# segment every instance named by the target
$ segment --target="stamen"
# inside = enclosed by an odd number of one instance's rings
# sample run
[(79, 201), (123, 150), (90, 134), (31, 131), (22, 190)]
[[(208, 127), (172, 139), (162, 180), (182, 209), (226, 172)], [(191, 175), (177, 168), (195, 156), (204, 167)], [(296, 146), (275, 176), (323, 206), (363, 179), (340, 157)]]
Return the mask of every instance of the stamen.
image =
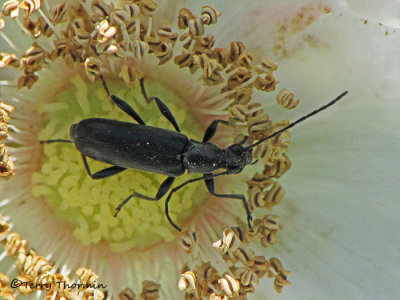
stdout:
[(218, 102), (225, 98), (229, 98), (236, 93), (237, 93), (237, 91), (247, 87), (251, 87), (254, 82), (256, 79), (257, 78), (252, 78), (240, 84), (235, 87), (235, 89), (230, 89), (214, 96), (210, 98), (205, 101), (205, 104), (210, 105), (211, 105)]
[(31, 14), (32, 13), (40, 8), (41, 1), (39, 0), (25, 0), (21, 2), (19, 6), (26, 11), (27, 15)]
[(151, 281), (144, 281), (142, 284), (142, 291), (140, 295), (141, 298), (146, 299), (158, 299), (159, 297), (159, 296), (161, 285)]
[(218, 282), (220, 285), (224, 293), (229, 297), (233, 297), (238, 295), (239, 294), (240, 284), (238, 280), (228, 273), (225, 273), (223, 278), (219, 279)]
[(270, 260), (271, 268), (268, 272), (268, 277), (273, 278), (275, 278), (274, 282), (274, 286), (275, 290), (279, 293), (281, 293), (284, 286), (290, 285), (290, 281), (287, 280), (287, 276), (290, 275), (291, 272), (284, 269), (283, 268), (281, 262), (276, 258), (271, 258)]
[(121, 292), (119, 293), (118, 298), (120, 300), (131, 300), (136, 299), (136, 295), (131, 288), (126, 288)]
[(148, 27), (147, 29), (146, 36), (150, 36), (152, 31), (153, 21), (152, 17), (150, 16), (148, 19)]
[(299, 99), (294, 99), (294, 94), (289, 92), (287, 89), (282, 89), (278, 94), (276, 98), (278, 104), (287, 109), (294, 109), (299, 103)]
[(2, 11), (5, 16), (9, 16), (13, 19), (16, 19), (19, 15), (19, 11), (20, 7), (19, 5), (19, 1), (15, 0), (9, 0), (11, 1), (7, 1), (3, 4)]
[(155, 1), (151, 0), (144, 0), (144, 1), (140, 3), (140, 6), (141, 10), (145, 16), (147, 16), (151, 17), (157, 9), (158, 5)]
[(21, 51), (6, 35), (4, 32), (0, 31), (0, 35), (6, 42), (15, 52), (20, 53)]
[(217, 23), (217, 19), (221, 14), (221, 13), (210, 6), (204, 6), (201, 11), (202, 17), (201, 19), (204, 24), (208, 25)]
[(136, 19), (135, 34), (135, 40), (140, 40), (140, 34), (141, 22), (139, 18)]
[[(117, 12), (112, 16), (116, 16), (112, 19), (116, 22), (117, 22), (120, 27), (120, 32), (121, 30), (122, 36), (124, 41), (129, 41), (130, 37), (129, 38), (129, 34), (127, 30), (127, 27), (124, 21), (126, 21), (125, 20), (121, 18), (119, 14), (118, 13), (120, 12)], [(137, 42), (137, 40), (133, 41), (136, 42)], [(121, 12), (120, 13), (124, 13), (125, 12)]]
[(0, 207), (3, 207), (9, 204), (10, 202), (10, 200), (8, 199), (4, 199), (6, 200), (0, 201)]
[(185, 252), (188, 254), (192, 253), (193, 249), (195, 246), (197, 242), (197, 236), (196, 232), (189, 231), (185, 231), (182, 233), (181, 244), (181, 245)]
[[(60, 23), (68, 10), (68, 4), (66, 1), (62, 1), (62, 2), (53, 6), (49, 9), (48, 8), (50, 18), (55, 24)], [(44, 13), (41, 11), (40, 13), (46, 22), (51, 28), (54, 32), (56, 32), (53, 25), (49, 20), (45, 18)], [(57, 33), (57, 37), (59, 37), (62, 35), (58, 34)], [(47, 7), (49, 2), (45, 2)]]
[(19, 19), (20, 18), (15, 18), (15, 22), (19, 25), (20, 29), (26, 34), (28, 35), (26, 36), (30, 36), (30, 33), (29, 32), (21, 22)]
[(180, 291), (187, 290), (188, 293), (194, 292), (196, 288), (196, 283), (195, 285), (196, 280), (196, 276), (194, 272), (190, 271), (187, 271), (181, 275), (178, 285), (178, 288)]
[(140, 13), (140, 7), (133, 3), (128, 3), (130, 4), (125, 4), (124, 8), (129, 14), (131, 18), (135, 19), (139, 17)]
[[(52, 23), (46, 15), (40, 8), (38, 11), (41, 16), (49, 27), (51, 28), (52, 32), (54, 32), (58, 39), (59, 38), (62, 36), (62, 35), (60, 31), (57, 27), (52, 24)], [(56, 20), (60, 21), (62, 17), (65, 13), (65, 12), (66, 11), (62, 12), (62, 9), (64, 9), (64, 5), (63, 7), (61, 2), (55, 9), (58, 14), (63, 14), (60, 16), (61, 15), (53, 16), (57, 19)]]
[(8, 256), (7, 250), (4, 250), (0, 255), (0, 261), (1, 261), (6, 257)]

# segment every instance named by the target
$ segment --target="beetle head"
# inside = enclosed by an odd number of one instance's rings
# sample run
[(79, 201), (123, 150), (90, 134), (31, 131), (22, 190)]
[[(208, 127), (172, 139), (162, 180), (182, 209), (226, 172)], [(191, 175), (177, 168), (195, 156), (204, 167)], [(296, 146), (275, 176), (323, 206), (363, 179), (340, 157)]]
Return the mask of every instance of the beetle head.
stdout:
[(241, 172), (244, 167), (249, 164), (251, 164), (253, 156), (252, 155), (252, 148), (245, 148), (238, 144), (233, 144), (226, 149), (227, 151), (227, 171), (230, 173), (237, 173)]

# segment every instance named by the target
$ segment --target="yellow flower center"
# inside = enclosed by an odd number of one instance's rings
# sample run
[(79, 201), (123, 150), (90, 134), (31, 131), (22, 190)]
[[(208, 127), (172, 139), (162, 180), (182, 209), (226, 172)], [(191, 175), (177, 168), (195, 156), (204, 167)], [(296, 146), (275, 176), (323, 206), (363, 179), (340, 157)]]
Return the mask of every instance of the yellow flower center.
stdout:
[[(80, 154), (71, 144), (65, 143), (43, 144), (43, 156), (40, 170), (32, 175), (32, 194), (37, 197), (43, 196), (48, 204), (74, 228), (74, 235), (85, 244), (91, 244), (108, 241), (113, 251), (125, 251), (133, 247), (146, 248), (162, 240), (167, 241), (174, 239), (175, 230), (168, 222), (164, 214), (164, 201), (149, 201), (133, 198), (122, 209), (118, 216), (114, 217), (116, 207), (125, 199), (134, 192), (154, 197), (165, 176), (152, 173), (129, 169), (117, 175), (101, 180), (92, 180), (86, 172)], [(84, 119), (98, 117), (131, 122), (136, 122), (110, 102), (102, 86), (98, 81), (94, 84), (87, 84), (78, 75), (70, 79), (73, 85), (59, 94), (56, 100), (39, 105), (41, 112), (48, 113), (43, 128), (38, 135), (40, 140), (59, 138), (67, 139), (70, 125)], [(112, 93), (123, 99), (137, 111), (147, 125), (174, 130), (171, 125), (159, 112), (154, 102), (147, 105), (138, 86), (128, 89), (124, 83), (109, 81), (108, 85)], [(155, 82), (146, 82), (147, 93), (168, 100), (168, 105), (182, 128), (190, 128), (191, 135), (201, 137), (202, 133), (199, 127), (182, 107), (183, 101), (168, 89)], [(178, 222), (192, 213), (196, 203), (200, 202), (206, 192), (202, 185), (194, 184), (184, 188), (174, 195), (170, 208), (170, 216)], [(89, 167), (93, 173), (110, 166), (89, 158)]]

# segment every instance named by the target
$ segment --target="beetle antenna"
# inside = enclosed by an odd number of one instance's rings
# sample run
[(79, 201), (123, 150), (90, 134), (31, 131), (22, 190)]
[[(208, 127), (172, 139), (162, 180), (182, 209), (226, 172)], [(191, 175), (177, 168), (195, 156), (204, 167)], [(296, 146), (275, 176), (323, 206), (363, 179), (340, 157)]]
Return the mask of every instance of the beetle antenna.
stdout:
[(259, 160), (257, 159), (253, 161), (250, 165), (252, 165), (256, 164)]
[(104, 88), (109, 98), (110, 98), (110, 93), (108, 87), (104, 78), (103, 75), (100, 75), (100, 78), (102, 82)]
[(344, 96), (348, 94), (348, 91), (345, 91), (336, 98), (327, 104), (312, 112), (300, 118), (294, 122), (280, 130), (277, 131), (267, 137), (264, 138), (249, 146), (245, 147), (245, 149), (253, 148), (254, 147), (262, 143), (267, 140), (272, 138), (293, 127), (307, 119), (312, 116), (326, 109), (334, 104), (344, 97)]

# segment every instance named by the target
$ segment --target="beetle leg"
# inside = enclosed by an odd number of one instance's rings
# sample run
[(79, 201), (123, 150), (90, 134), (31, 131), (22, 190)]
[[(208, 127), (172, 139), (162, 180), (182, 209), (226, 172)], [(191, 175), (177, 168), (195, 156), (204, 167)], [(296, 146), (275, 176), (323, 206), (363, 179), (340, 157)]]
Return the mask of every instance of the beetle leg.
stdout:
[(225, 125), (228, 125), (228, 121), (223, 120), (219, 119), (217, 120), (212, 121), (206, 130), (204, 135), (202, 143), (203, 142), (207, 142), (215, 135), (217, 128), (218, 124), (221, 123)]
[(155, 197), (149, 197), (136, 192), (131, 195), (134, 197), (141, 198), (141, 199), (153, 201), (157, 201), (163, 197), (169, 190), (173, 183), (175, 179), (175, 177), (168, 177), (161, 185)]
[(169, 122), (173, 125), (176, 130), (176, 131), (180, 132), (180, 129), (173, 115), (166, 104), (160, 99), (157, 97), (152, 97), (148, 98), (145, 89), (144, 84), (144, 80), (145, 79), (141, 78), (140, 81), (141, 90), (143, 95), (146, 100), (147, 104), (154, 100), (155, 101), (157, 105), (159, 110)]
[[(217, 194), (215, 191), (215, 183), (214, 178), (209, 178), (211, 179), (204, 179), (205, 185), (206, 183), (207, 188), (211, 194), (217, 197), (224, 198), (230, 198), (243, 200), (242, 201), (247, 214), (247, 219), (249, 228), (252, 228), (251, 223), (252, 217), (251, 212), (248, 206), (248, 204), (244, 195), (238, 194)], [(204, 174), (205, 176), (209, 175), (213, 175), (211, 174)]]
[(103, 76), (101, 74), (100, 77), (104, 88), (109, 98), (111, 99), (112, 103), (116, 104), (119, 108), (130, 116), (136, 121), (140, 124), (146, 125), (145, 124), (144, 122), (139, 115), (130, 105), (120, 98), (114, 95), (111, 95), (109, 91), (108, 87)]
[(114, 95), (111, 95), (111, 100), (122, 110), (130, 116), (140, 124), (141, 124), (145, 125), (144, 121), (141, 118), (137, 112), (127, 103), (125, 101)]
[(115, 217), (117, 216), (123, 206), (133, 197), (151, 201), (157, 201), (161, 199), (169, 190), (173, 183), (175, 179), (175, 177), (168, 177), (160, 186), (156, 195), (154, 198), (146, 196), (136, 192), (132, 194), (121, 203), (120, 203), (116, 209), (114, 216)]
[(173, 193), (174, 193), (183, 187), (188, 184), (196, 181), (208, 179), (211, 177), (213, 178), (219, 176), (226, 175), (230, 174), (226, 171), (223, 172), (214, 174), (204, 174), (204, 176), (196, 178), (190, 179), (186, 181), (178, 186), (172, 189), (167, 198), (165, 202), (165, 213), (168, 220), (171, 225), (176, 229), (181, 232), (182, 230), (181, 228), (174, 223), (169, 215), (169, 202), (171, 198)]
[(59, 142), (62, 143), (74, 143), (70, 140), (62, 139), (56, 139), (52, 140), (42, 140), (41, 139), (40, 144), (46, 144)]
[(125, 170), (126, 170), (126, 168), (115, 166), (109, 167), (99, 171), (94, 174), (92, 174), (90, 170), (85, 156), (82, 153), (82, 157), (85, 168), (89, 176), (93, 179), (103, 179), (117, 174)]

